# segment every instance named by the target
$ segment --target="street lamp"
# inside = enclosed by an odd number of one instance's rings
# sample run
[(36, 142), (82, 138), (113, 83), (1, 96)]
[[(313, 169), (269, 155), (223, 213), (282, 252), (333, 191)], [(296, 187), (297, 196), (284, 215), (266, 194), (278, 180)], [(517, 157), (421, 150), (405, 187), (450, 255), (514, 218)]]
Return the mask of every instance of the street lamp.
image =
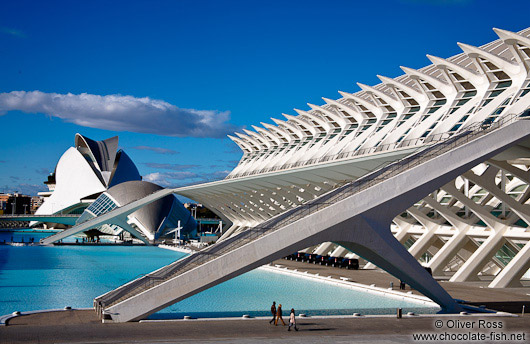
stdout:
[(14, 215), (15, 211), (16, 202), (13, 202), (11, 203), (12, 207), (12, 215)]
[(27, 204), (25, 204), (23, 205), (24, 209), (24, 215), (26, 215), (26, 212)]

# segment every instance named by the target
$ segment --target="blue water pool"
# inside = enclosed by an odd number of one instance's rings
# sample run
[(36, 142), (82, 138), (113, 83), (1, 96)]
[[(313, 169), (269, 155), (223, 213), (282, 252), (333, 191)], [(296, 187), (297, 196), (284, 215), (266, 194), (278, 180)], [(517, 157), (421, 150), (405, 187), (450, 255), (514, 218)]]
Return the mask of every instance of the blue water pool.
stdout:
[[(23, 242), (28, 243), (33, 239), (34, 242), (38, 242), (41, 239), (56, 233), (51, 231), (46, 232), (25, 230), (11, 231), (5, 231), (1, 230), (0, 233), (0, 243), (5, 243), (14, 242), (18, 243)], [(75, 239), (72, 239), (71, 242), (75, 242)]]
[[(138, 276), (152, 271), (184, 256), (184, 254), (155, 247), (143, 246), (29, 246), (17, 247), (6, 245), (0, 245), (0, 315), (18, 311), (60, 308), (67, 306), (78, 308), (91, 307), (94, 298)], [(267, 315), (272, 300), (283, 304), (284, 311), (294, 307), (299, 312), (315, 315), (360, 313), (367, 314), (377, 314), (394, 313), (397, 307), (420, 313), (435, 313), (438, 308), (427, 308), (416, 303), (387, 298), (372, 294), (334, 286), (328, 284), (261, 270), (255, 270), (200, 293), (165, 309), (151, 316), (153, 319), (181, 317), (185, 315), (202, 317), (240, 316), (245, 313), (254, 316)]]

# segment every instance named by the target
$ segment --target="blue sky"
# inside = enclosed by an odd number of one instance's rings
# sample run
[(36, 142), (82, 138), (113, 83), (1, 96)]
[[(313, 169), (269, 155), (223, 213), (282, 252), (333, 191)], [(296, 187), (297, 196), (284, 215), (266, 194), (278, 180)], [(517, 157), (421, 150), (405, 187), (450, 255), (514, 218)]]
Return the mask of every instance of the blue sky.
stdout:
[(529, 1), (427, 1), (413, 0), (375, 1), (108, 1), (38, 1), (0, 1), (0, 125), (2, 141), (0, 148), (0, 192), (18, 191), (32, 194), (45, 189), (42, 183), (65, 150), (71, 146), (76, 132), (97, 140), (120, 135), (120, 145), (136, 163), (142, 175), (164, 186), (180, 185), (223, 176), (235, 166), (242, 154), (236, 145), (226, 138), (226, 133), (263, 122), (272, 123), (270, 117), (281, 118), (281, 113), (294, 114), (293, 108), (308, 109), (306, 103), (323, 104), (321, 97), (339, 98), (338, 90), (353, 92), (358, 90), (356, 82), (372, 85), (378, 83), (377, 74), (392, 77), (401, 75), (400, 65), (419, 69), (429, 63), (425, 54), (448, 57), (461, 52), (455, 42), (481, 45), (497, 38), (491, 27), (518, 31), (529, 26)]

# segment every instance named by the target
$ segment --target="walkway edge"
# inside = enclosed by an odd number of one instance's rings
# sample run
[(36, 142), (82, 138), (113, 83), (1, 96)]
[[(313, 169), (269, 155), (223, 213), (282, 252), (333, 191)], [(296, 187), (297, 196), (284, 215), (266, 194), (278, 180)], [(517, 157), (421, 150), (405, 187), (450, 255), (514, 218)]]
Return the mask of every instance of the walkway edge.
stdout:
[(59, 309), (52, 309), (40, 310), (32, 311), (20, 312), (16, 312), (16, 311), (10, 314), (0, 316), (0, 326), (8, 326), (8, 321), (13, 318), (27, 315), (43, 313), (52, 312), (68, 311), (81, 310), (93, 310), (93, 308), (72, 308), (66, 309), (66, 306), (65, 308)]
[(335, 279), (326, 276), (322, 276), (297, 270), (292, 270), (284, 267), (280, 264), (276, 264), (275, 266), (265, 265), (258, 268), (264, 270), (313, 280), (333, 285), (350, 289), (362, 291), (393, 298), (396, 299), (404, 300), (432, 307), (438, 307), (440, 306), (428, 298), (422, 295), (409, 294), (409, 292), (405, 293), (398, 291), (383, 288), (359, 283)]

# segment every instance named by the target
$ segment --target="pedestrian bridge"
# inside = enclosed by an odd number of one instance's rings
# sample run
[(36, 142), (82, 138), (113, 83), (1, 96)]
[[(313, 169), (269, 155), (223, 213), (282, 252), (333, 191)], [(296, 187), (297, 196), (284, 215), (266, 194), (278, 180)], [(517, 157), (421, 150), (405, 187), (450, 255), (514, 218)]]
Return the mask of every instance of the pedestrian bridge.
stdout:
[[(476, 165), (517, 144), (530, 147), (526, 140), (530, 134), (530, 121), (514, 116), (506, 116), (499, 122), (487, 125), (477, 124), (446, 140), (423, 149), (411, 155), (273, 218), (253, 228), (248, 229), (194, 254), (126, 284), (95, 299), (94, 306), (100, 316), (116, 322), (135, 321), (197, 293), (296, 251), (328, 241), (339, 244), (388, 272), (439, 304), (445, 312), (459, 312), (461, 308), (392, 235), (390, 228), (391, 221), (414, 203)], [(46, 244), (105, 223), (118, 223), (127, 215), (156, 200), (178, 191), (178, 189), (163, 189), (64, 231), (42, 240)]]
[[(305, 204), (290, 210), (263, 223), (126, 284), (94, 299), (94, 307), (101, 317), (115, 322), (136, 321), (197, 293), (296, 251), (327, 241), (331, 241), (341, 245), (388, 272), (439, 304), (444, 312), (452, 313), (461, 311), (461, 307), (447, 293), (394, 237), (390, 230), (391, 221), (412, 204), (476, 165), (508, 149), (515, 144), (530, 146), (530, 122), (513, 115), (491, 125), (474, 125), (447, 140), (433, 145), (319, 197)], [(176, 190), (161, 190), (145, 198), (131, 203), (73, 228), (95, 226), (133, 211)]]

